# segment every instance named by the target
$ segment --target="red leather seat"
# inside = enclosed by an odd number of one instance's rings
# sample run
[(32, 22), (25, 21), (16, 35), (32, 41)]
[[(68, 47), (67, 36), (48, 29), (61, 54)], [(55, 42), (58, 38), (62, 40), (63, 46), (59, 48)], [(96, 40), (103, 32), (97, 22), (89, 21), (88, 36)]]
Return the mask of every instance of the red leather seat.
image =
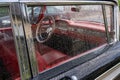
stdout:
[[(37, 49), (36, 50), (39, 50), (39, 52), (38, 51), (36, 52), (37, 54), (35, 54), (40, 56), (37, 56), (37, 59), (39, 64), (39, 70), (42, 71), (43, 69), (40, 66), (44, 65), (44, 67), (46, 67), (44, 68), (45, 69), (45, 68), (49, 68), (62, 61), (63, 61), (69, 58), (70, 57), (62, 53), (63, 53), (54, 49), (49, 47), (42, 44), (40, 44), (40, 43), (36, 44), (38, 46), (36, 47)], [(44, 62), (43, 64), (42, 62)], [(41, 59), (38, 59), (41, 58)], [(40, 57), (38, 58), (38, 57)], [(43, 59), (41, 60), (41, 59)], [(42, 62), (41, 61), (42, 61)], [(42, 63), (42, 64), (41, 64)]]
[[(42, 71), (46, 69), (47, 68), (51, 67), (52, 65), (56, 65), (55, 64), (65, 60), (66, 59), (70, 58), (66, 55), (60, 52), (49, 47), (42, 44), (38, 44), (40, 43), (36, 44), (40, 46), (38, 46), (44, 53), (45, 54), (41, 54), (36, 48), (36, 56), (37, 56), (36, 58), (39, 66), (39, 70)], [(19, 71), (17, 57), (15, 47), (14, 41), (12, 40), (7, 40), (9, 41), (4, 41), (0, 43), (1, 50), (0, 54), (0, 58), (1, 56), (4, 62), (6, 67), (11, 74), (13, 74), (13, 75), (18, 73), (19, 75)]]
[(37, 59), (36, 57), (39, 67), (38, 65), (39, 69), (39, 71), (43, 71), (45, 68), (46, 70), (47, 64), (46, 62), (38, 51), (36, 51), (36, 55)]
[(18, 64), (16, 53), (15, 49), (15, 45), (13, 41), (14, 40), (7, 40), (9, 41), (4, 41), (0, 42), (1, 51), (0, 52), (0, 57), (2, 60), (2, 61), (7, 73), (8, 73), (12, 76), (9, 76), (9, 78), (14, 80), (16, 78), (20, 76), (20, 74)]
[(55, 50), (51, 50), (51, 51), (46, 53), (43, 55), (42, 56), (48, 65), (50, 65), (54, 64), (58, 62), (60, 62), (68, 58), (69, 57), (64, 54), (60, 52)]

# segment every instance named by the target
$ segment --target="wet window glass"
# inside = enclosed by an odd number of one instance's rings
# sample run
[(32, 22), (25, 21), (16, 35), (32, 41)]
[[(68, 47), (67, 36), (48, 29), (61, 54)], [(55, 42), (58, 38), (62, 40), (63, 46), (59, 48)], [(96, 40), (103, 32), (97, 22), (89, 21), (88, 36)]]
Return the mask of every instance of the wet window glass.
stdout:
[(9, 14), (9, 8), (7, 7), (0, 7), (0, 80), (12, 80), (19, 79), (20, 77), (19, 71), (18, 62), (17, 58), (15, 45), (13, 35), (11, 24), (11, 22)]
[[(112, 24), (112, 12), (111, 14), (112, 7), (110, 6), (104, 6), (106, 10), (107, 11), (103, 11), (103, 9), (101, 5), (73, 5), (69, 6), (35, 6), (30, 8), (41, 8), (38, 11), (39, 15), (34, 16), (34, 14), (33, 14), (29, 17), (31, 24), (32, 33), (34, 42), (36, 57), (38, 63), (39, 71), (41, 72), (45, 70), (47, 70), (51, 68), (59, 65), (62, 64), (68, 60), (76, 57), (77, 56), (81, 56), (85, 53), (98, 47), (102, 45), (107, 43), (108, 36), (107, 38), (106, 34), (105, 25), (107, 24), (109, 36), (110, 36), (110, 40), (112, 41), (114, 34), (112, 34), (113, 32), (111, 28), (113, 27)], [(107, 19), (107, 23), (104, 22), (105, 20), (104, 21), (105, 17)], [(33, 13), (37, 11), (34, 9), (32, 11)], [(103, 14), (104, 13), (108, 16), (104, 16)], [(35, 19), (31, 19), (32, 16)], [(29, 8), (28, 6), (28, 12), (29, 10), (30, 6)], [(33, 23), (34, 21), (34, 25)]]

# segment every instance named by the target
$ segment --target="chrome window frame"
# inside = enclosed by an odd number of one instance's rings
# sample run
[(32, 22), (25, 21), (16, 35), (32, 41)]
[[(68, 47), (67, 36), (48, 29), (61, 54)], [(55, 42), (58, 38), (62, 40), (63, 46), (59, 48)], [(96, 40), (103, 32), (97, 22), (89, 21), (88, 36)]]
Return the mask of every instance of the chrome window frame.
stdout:
[[(20, 72), (21, 78), (22, 80), (29, 79), (30, 79), (32, 75), (31, 71), (32, 73), (29, 59), (28, 48), (26, 42), (26, 36), (24, 35), (25, 33), (23, 25), (23, 16), (22, 18), (23, 14), (21, 10), (21, 6), (22, 7), (19, 3), (12, 3), (11, 5), (10, 3), (10, 8), (11, 18), (13, 30), (14, 36), (14, 40), (16, 44), (16, 48), (18, 61)], [(16, 14), (16, 9), (17, 7), (17, 11), (20, 13), (18, 14)], [(23, 34), (21, 37), (21, 32), (23, 32)], [(21, 31), (19, 31), (20, 29), (21, 27)], [(16, 6), (17, 4), (18, 6)], [(17, 34), (16, 32), (17, 30)], [(18, 8), (19, 7), (19, 10)]]
[[(20, 69), (21, 79), (24, 80), (29, 79), (33, 77), (37, 74), (38, 74), (38, 70), (37, 63), (35, 56), (34, 50), (35, 50), (34, 48), (32, 34), (31, 29), (30, 25), (31, 26), (29, 23), (29, 21), (26, 11), (27, 13), (26, 5), (19, 3), (12, 3), (10, 6), (11, 12), (11, 16), (13, 24), (12, 26), (13, 26), (14, 37), (15, 37), (17, 51), (19, 62), (20, 66), (19, 64)], [(17, 10), (19, 13), (20, 14), (16, 14)], [(23, 32), (23, 34), (20, 33)], [(21, 43), (23, 45), (20, 45)], [(18, 30), (20, 29), (21, 31)], [(18, 43), (19, 45), (17, 45)]]
[[(109, 1), (109, 0), (108, 1), (104, 0), (90, 0), (92, 1), (84, 0), (85, 1), (79, 0), (59, 0), (61, 1), (55, 0), (33, 0), (35, 1), (31, 0), (2, 0), (4, 1), (0, 1), (0, 6), (10, 6), (10, 11), (12, 24), (13, 30), (16, 46), (17, 54), (19, 65), (21, 77), (22, 80), (30, 78), (32, 78), (38, 74), (38, 72), (36, 60), (34, 51), (35, 51), (34, 47), (33, 46), (33, 42), (32, 38), (31, 29), (29, 29), (30, 33), (29, 35), (27, 32), (27, 28), (30, 28), (30, 23), (28, 17), (26, 13), (26, 9), (27, 5), (75, 5), (73, 4), (78, 5), (85, 5), (89, 4), (94, 5), (112, 5), (114, 9), (113, 12), (114, 20), (113, 25), (114, 23), (115, 33), (116, 33), (114, 37), (114, 42), (119, 41), (119, 31), (118, 18), (117, 20), (118, 14), (116, 16), (116, 13), (118, 13), (118, 6), (117, 2), (116, 2), (113, 0)], [(17, 37), (16, 36), (17, 34), (15, 32), (20, 25), (22, 25), (22, 31), (24, 32), (23, 36), (25, 37), (24, 40), (24, 46), (17, 45), (19, 44), (23, 44), (22, 39), (19, 37), (21, 36)], [(15, 11), (15, 6), (16, 8), (15, 4), (18, 4), (20, 9), (20, 11), (22, 15), (19, 15), (19, 18), (18, 15), (14, 14), (12, 14), (13, 12), (11, 11)], [(29, 64), (27, 65), (26, 66), (26, 61)], [(20, 20), (20, 24), (18, 23)], [(19, 30), (18, 33), (19, 34), (20, 34)], [(23, 64), (24, 66), (20, 65)], [(13, 5), (14, 7), (14, 8), (12, 7)], [(27, 70), (25, 69), (28, 68)]]

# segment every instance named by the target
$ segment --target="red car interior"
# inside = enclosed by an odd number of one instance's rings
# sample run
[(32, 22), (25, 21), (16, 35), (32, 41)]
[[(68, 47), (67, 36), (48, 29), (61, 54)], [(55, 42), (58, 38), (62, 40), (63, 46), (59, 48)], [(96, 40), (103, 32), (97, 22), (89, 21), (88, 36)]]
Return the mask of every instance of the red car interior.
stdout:
[[(1, 39), (5, 37), (1, 35), (0, 36), (0, 50), (1, 48), (0, 53), (0, 72), (3, 72), (4, 69), (4, 75), (2, 77), (6, 76), (6, 75), (10, 74), (9, 78), (14, 79), (19, 79), (20, 74), (19, 70), (17, 57), (15, 47), (14, 41), (13, 39), (7, 40), (3, 40)], [(51, 67), (58, 63), (70, 58), (70, 56), (64, 53), (63, 52), (56, 49), (52, 48), (51, 47), (44, 44), (42, 44), (37, 42), (35, 43), (36, 53), (37, 59), (39, 67), (39, 70), (42, 71)], [(93, 42), (94, 43), (98, 43), (100, 45), (106, 42), (106, 40), (104, 38), (100, 37), (94, 36), (83, 34), (76, 35), (78, 34), (74, 32), (65, 32), (60, 30), (56, 28), (56, 31), (55, 29), (54, 34), (62, 35), (66, 35), (71, 37), (78, 38), (82, 39), (84, 42), (85, 36), (87, 40), (91, 43)], [(11, 28), (2, 28), (0, 31), (1, 32), (3, 32), (10, 35), (12, 38), (12, 32)], [(79, 24), (75, 24), (71, 23), (71, 25), (69, 24), (71, 26), (76, 26)], [(86, 26), (88, 26), (87, 24)]]
[[(39, 66), (39, 70), (41, 71), (47, 68), (49, 68), (53, 66), (53, 65), (65, 60), (69, 58), (70, 57), (61, 52), (49, 47), (42, 44), (38, 44), (40, 43), (36, 44), (38, 49), (36, 49), (41, 51), (38, 52), (37, 50), (36, 55), (37, 57), (38, 65), (42, 65), (44, 66)], [(38, 53), (41, 52), (45, 54)]]
[[(0, 66), (0, 70), (1, 72), (2, 68), (5, 68), (6, 72), (5, 71), (5, 76), (8, 74), (12, 75), (10, 77), (11, 79), (15, 79), (20, 76), (19, 71), (17, 57), (15, 47), (14, 40), (12, 39), (13, 40), (9, 40), (3, 41), (3, 39), (0, 43), (0, 49), (1, 47), (0, 54), (0, 60), (2, 64), (3, 62), (3, 67)], [(50, 67), (56, 63), (63, 61), (64, 61), (64, 60), (69, 58), (68, 56), (60, 52), (49, 47), (42, 44), (35, 44), (39, 46), (39, 47), (41, 46), (42, 48), (40, 49), (45, 49), (42, 51), (46, 51), (44, 54), (40, 54), (37, 50), (36, 53), (37, 59), (39, 67), (39, 70), (42, 71), (45, 69)], [(49, 50), (49, 53), (48, 51), (45, 50)], [(8, 28), (7, 30), (9, 30)]]
[(10, 41), (4, 41), (0, 42), (1, 51), (0, 52), (0, 58), (2, 61), (3, 65), (2, 69), (4, 67), (6, 71), (4, 75), (4, 76), (9, 75), (10, 75), (10, 79), (16, 78), (20, 76), (19, 72), (18, 63), (17, 56), (16, 55), (15, 46), (13, 40), (8, 40)]

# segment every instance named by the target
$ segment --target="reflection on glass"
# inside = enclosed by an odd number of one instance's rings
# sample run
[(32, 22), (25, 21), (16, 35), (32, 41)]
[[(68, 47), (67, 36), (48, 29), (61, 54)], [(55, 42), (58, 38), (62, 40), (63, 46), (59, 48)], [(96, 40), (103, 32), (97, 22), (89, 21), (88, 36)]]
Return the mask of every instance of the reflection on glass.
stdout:
[(20, 79), (20, 73), (19, 71), (18, 62), (17, 58), (15, 45), (12, 31), (11, 23), (9, 13), (9, 8), (7, 7), (0, 7), (0, 80), (11, 80)]
[[(39, 15), (33, 16), (35, 17), (34, 19), (36, 20), (30, 20), (32, 21), (30, 22), (35, 21), (34, 26), (32, 23), (32, 32), (34, 39), (34, 44), (36, 52), (36, 58), (38, 62), (39, 72), (40, 70), (40, 72), (51, 68), (63, 63), (67, 60), (76, 56), (80, 56), (83, 53), (87, 51), (91, 50), (100, 46), (106, 43), (107, 43), (106, 38), (105, 29), (102, 11), (101, 5), (76, 5), (72, 5), (70, 6), (43, 6), (45, 7), (37, 6), (33, 6), (36, 8), (40, 8), (40, 11), (38, 10)], [(37, 33), (41, 33), (42, 31), (47, 32), (47, 29), (35, 30), (39, 27), (43, 28), (42, 27), (47, 25), (48, 24), (52, 25), (55, 24), (55, 28), (52, 32), (52, 33), (46, 41), (42, 42), (41, 42), (36, 39), (36, 32), (37, 30)], [(55, 22), (52, 22), (52, 20), (50, 20), (44, 24), (40, 25), (37, 25), (41, 22), (45, 22), (43, 20), (43, 18), (47, 16), (51, 16), (53, 17)], [(110, 29), (112, 27), (111, 24), (112, 19), (111, 16), (107, 16), (109, 20), (108, 23)], [(111, 7), (112, 6), (107, 6), (105, 7), (109, 8), (107, 12), (108, 12), (107, 15), (112, 15), (112, 13), (110, 13)], [(36, 12), (34, 8), (32, 12)], [(114, 35), (110, 35), (112, 39), (112, 37)], [(39, 38), (40, 36), (41, 35), (37, 35)], [(49, 28), (50, 26), (46, 27)], [(110, 30), (109, 32), (111, 32)], [(29, 7), (28, 8), (29, 10)]]

